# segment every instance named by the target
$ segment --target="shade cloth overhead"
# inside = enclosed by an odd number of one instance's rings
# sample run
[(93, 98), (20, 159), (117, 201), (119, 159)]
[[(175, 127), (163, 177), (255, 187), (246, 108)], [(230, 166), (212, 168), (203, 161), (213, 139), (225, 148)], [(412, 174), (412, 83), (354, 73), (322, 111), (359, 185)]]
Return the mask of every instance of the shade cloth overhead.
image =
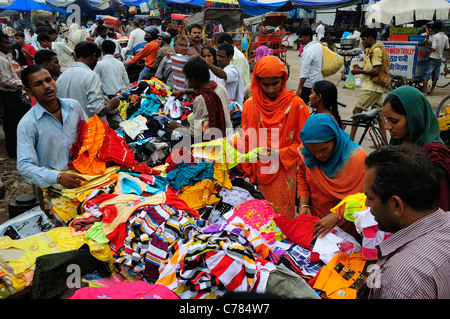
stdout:
[(361, 4), (362, 0), (292, 0), (292, 3), (302, 8), (303, 9), (333, 9), (351, 6)]
[(268, 3), (255, 1), (243, 0), (239, 0), (239, 4), (241, 8), (244, 12), (250, 16), (257, 16), (262, 15), (269, 12), (280, 10), (282, 7), (291, 3), (291, 1), (285, 1)]
[(85, 0), (71, 0), (67, 1), (50, 0), (46, 0), (45, 3), (55, 7), (63, 8), (67, 8), (69, 5), (74, 4), (78, 5), (83, 13), (89, 13), (103, 11), (110, 9), (110, 6), (108, 1)]
[(450, 9), (450, 3), (445, 0), (409, 0), (406, 2), (403, 0), (382, 0), (371, 5), (368, 11), (367, 20), (371, 22), (373, 18), (378, 23), (389, 24), (394, 16), (395, 18), (395, 24), (398, 25), (414, 22), (416, 20), (433, 20), (434, 13), (436, 16), (436, 20), (442, 20), (449, 19)]
[(232, 8), (208, 8), (204, 10), (186, 18), (184, 21), (187, 27), (188, 26), (196, 23), (205, 26), (208, 20), (219, 20), (223, 27), (226, 32), (232, 31), (242, 26), (243, 24), (244, 14), (245, 14), (243, 10), (239, 8), (234, 9)]
[(238, 0), (167, 0), (164, 2), (169, 3), (180, 4), (199, 5), (206, 5), (207, 2), (223, 3), (228, 4), (233, 4), (237, 5), (238, 4)]
[(15, 10), (22, 12), (27, 12), (35, 10), (52, 11), (56, 11), (64, 13), (66, 13), (66, 10), (58, 8), (56, 8), (46, 4), (32, 0), (15, 0), (14, 2), (7, 6), (1, 6), (0, 9), (4, 9)]

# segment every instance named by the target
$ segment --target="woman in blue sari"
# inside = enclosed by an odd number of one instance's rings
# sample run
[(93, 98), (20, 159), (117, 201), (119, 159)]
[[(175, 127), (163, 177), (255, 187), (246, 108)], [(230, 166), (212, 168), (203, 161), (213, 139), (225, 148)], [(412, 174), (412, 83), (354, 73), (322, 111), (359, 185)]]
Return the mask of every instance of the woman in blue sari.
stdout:
[(336, 225), (352, 235), (356, 235), (354, 224), (344, 219), (340, 220), (338, 214), (330, 214), (330, 210), (341, 202), (346, 196), (363, 192), (364, 179), (366, 170), (365, 161), (367, 154), (358, 144), (350, 140), (349, 134), (342, 130), (331, 115), (323, 113), (319, 113), (310, 116), (306, 122), (300, 134), (302, 143), (298, 149), (300, 155), (298, 197), (300, 198), (299, 213), (319, 217), (314, 234), (315, 236), (324, 235), (330, 231)]

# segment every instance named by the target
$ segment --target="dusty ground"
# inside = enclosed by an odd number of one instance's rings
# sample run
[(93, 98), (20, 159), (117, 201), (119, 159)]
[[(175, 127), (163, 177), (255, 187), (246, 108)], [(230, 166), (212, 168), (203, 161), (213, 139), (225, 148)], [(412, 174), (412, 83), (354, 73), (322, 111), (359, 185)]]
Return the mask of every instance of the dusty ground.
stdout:
[[(0, 132), (0, 181), (4, 184), (5, 193), (3, 197), (0, 190), (0, 225), (9, 219), (8, 212), (8, 205), (16, 196), (28, 193), (32, 193), (32, 186), (24, 180), (17, 171), (16, 166), (16, 161), (9, 159), (6, 153), (3, 130), (1, 127)], [(361, 89), (358, 87), (354, 90), (350, 90), (342, 89), (343, 81), (339, 81), (341, 74), (335, 74), (327, 79), (338, 85), (338, 100), (348, 106), (340, 109), (342, 119), (350, 119), (353, 107), (356, 103), (361, 93)], [(290, 78), (287, 84), (287, 88), (296, 91), (298, 85), (300, 68), (300, 60), (297, 50), (288, 50), (288, 61), (290, 65)], [(436, 108), (444, 97), (449, 94), (450, 90), (447, 86), (447, 88), (435, 90), (436, 95), (428, 98), (433, 108)], [(374, 151), (369, 146), (372, 142), (366, 139), (362, 145), (368, 152)]]

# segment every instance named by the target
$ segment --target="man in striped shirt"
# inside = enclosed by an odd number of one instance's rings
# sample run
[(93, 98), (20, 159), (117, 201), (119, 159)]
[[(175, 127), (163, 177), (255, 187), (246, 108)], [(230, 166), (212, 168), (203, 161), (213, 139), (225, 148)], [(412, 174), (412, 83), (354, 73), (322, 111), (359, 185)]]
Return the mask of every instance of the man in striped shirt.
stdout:
[(367, 282), (358, 290), (357, 297), (361, 299), (450, 299), (450, 214), (439, 208), (438, 203), (440, 188), (439, 179), (434, 166), (420, 149), (410, 146), (388, 146), (372, 153), (367, 157), (366, 162), (368, 168), (365, 179), (364, 190), (367, 197), (366, 204), (371, 209), (380, 230), (393, 233), (377, 247), (378, 253), (377, 263), (369, 271), (370, 275)]

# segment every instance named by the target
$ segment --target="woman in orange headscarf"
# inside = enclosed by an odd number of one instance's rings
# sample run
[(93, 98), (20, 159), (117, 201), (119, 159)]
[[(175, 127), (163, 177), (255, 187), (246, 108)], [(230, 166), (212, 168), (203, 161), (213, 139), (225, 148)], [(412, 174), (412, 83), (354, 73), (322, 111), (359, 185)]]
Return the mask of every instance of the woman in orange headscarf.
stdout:
[(299, 156), (297, 149), (300, 144), (300, 131), (310, 114), (306, 105), (295, 92), (286, 89), (288, 74), (280, 59), (274, 56), (266, 56), (259, 60), (255, 66), (251, 84), (252, 97), (244, 103), (242, 115), (242, 129), (237, 144), (238, 151), (246, 153), (258, 147), (264, 150), (257, 161), (252, 163), (241, 163), (237, 166), (249, 179), (250, 183), (256, 184), (265, 197), (272, 205), (276, 213), (284, 215), (290, 218), (295, 218), (295, 208), (297, 180), (297, 171)]

